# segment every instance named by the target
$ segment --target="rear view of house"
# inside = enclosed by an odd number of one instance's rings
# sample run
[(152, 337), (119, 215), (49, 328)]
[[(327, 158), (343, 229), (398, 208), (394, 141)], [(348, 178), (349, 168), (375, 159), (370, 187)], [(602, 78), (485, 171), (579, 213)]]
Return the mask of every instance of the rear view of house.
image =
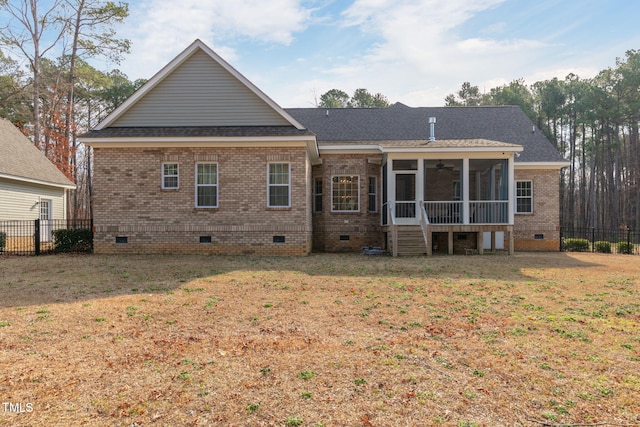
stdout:
[(94, 148), (94, 251), (103, 253), (146, 252), (305, 255), (313, 249), (324, 251), (360, 251), (363, 246), (381, 246), (396, 254), (463, 253), (468, 250), (501, 249), (557, 249), (559, 170), (566, 165), (558, 153), (517, 107), (473, 108), (413, 108), (400, 104), (385, 109), (283, 109), (198, 39), (80, 141)]

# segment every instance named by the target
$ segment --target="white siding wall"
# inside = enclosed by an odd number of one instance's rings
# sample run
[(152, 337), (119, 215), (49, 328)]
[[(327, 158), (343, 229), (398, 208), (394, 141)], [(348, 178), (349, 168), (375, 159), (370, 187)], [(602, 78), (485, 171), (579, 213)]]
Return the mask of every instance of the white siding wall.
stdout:
[(26, 183), (3, 179), (0, 179), (0, 221), (13, 220), (33, 220), (39, 218), (39, 205), (36, 204), (39, 198), (52, 200), (53, 219), (65, 219), (65, 204), (64, 189), (33, 184)]
[(111, 125), (115, 127), (140, 126), (229, 126), (291, 125), (286, 120), (243, 84), (205, 53), (201, 51), (197, 51)]

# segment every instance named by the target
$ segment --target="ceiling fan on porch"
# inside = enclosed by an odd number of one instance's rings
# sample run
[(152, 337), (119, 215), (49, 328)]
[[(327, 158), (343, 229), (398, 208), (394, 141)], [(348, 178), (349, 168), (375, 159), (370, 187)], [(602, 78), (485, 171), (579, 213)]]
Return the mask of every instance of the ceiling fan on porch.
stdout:
[(447, 166), (440, 160), (436, 165), (436, 169), (438, 172), (444, 170), (449, 170), (449, 171), (453, 170), (454, 167), (452, 166)]

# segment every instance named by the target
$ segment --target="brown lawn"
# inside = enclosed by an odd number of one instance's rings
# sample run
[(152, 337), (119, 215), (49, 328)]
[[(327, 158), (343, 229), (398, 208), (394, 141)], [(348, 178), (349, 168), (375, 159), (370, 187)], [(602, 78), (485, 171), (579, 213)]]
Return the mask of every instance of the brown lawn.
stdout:
[(640, 425), (640, 259), (634, 256), (554, 253), (520, 253), (511, 257), (503, 255), (399, 258), (353, 255), (315, 255), (303, 258), (187, 256), (91, 256), (0, 257), (0, 425), (23, 426), (190, 426), (429, 426)]

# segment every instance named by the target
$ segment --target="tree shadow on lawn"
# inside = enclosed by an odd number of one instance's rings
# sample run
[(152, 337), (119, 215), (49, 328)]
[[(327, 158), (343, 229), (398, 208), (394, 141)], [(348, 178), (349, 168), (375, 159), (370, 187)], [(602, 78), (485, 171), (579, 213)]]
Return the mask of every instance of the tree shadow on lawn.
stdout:
[(35, 257), (1, 257), (0, 265), (0, 308), (65, 303), (108, 298), (117, 296), (168, 293), (180, 288), (189, 291), (188, 285), (195, 280), (239, 272), (247, 272), (250, 276), (260, 273), (278, 274), (285, 272), (304, 278), (322, 277), (347, 278), (393, 278), (510, 281), (537, 281), (536, 275), (526, 274), (523, 270), (554, 268), (559, 269), (583, 269), (602, 265), (580, 260), (566, 253), (520, 253), (511, 256), (507, 255), (406, 257), (368, 256), (357, 254), (313, 254), (307, 257), (276, 257), (189, 255), (58, 255)]

